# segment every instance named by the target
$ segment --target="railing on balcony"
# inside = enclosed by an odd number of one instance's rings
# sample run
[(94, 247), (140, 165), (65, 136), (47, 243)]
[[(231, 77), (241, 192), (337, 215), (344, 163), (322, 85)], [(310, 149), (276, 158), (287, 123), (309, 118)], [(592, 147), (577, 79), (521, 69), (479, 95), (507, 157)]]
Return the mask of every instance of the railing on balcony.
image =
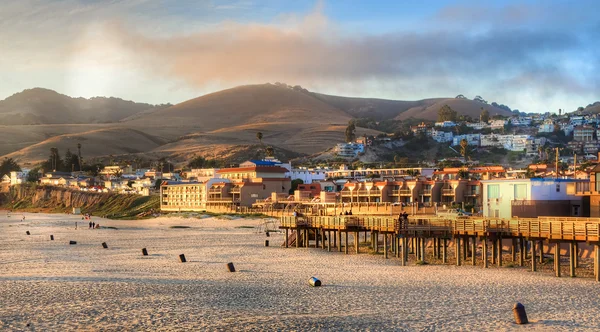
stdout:
[[(575, 184), (576, 186), (576, 192), (577, 194), (581, 194), (590, 193), (592, 187), (590, 182), (579, 182)], [(598, 189), (597, 187), (596, 190)]]
[(442, 189), (442, 195), (453, 196), (455, 193), (454, 189)]
[(464, 195), (467, 196), (477, 196), (481, 194), (479, 187), (478, 186), (475, 190), (471, 189), (471, 190), (466, 191)]
[(399, 191), (398, 189), (399, 195), (412, 195), (412, 191), (409, 189), (400, 189)]
[(233, 188), (228, 192), (232, 194), (237, 194), (241, 193), (241, 188)]
[(209, 197), (207, 200), (207, 202), (232, 202), (239, 201), (239, 199), (234, 199), (231, 197), (222, 198), (218, 197)]
[(430, 196), (432, 193), (432, 189), (424, 189), (420, 191), (420, 195)]
[(222, 189), (220, 188), (216, 189), (218, 188), (211, 188), (210, 190), (209, 188), (209, 193), (219, 193), (219, 195), (222, 191)]
[(368, 195), (369, 191), (368, 193), (368, 190), (358, 190), (358, 193), (356, 194), (361, 195)]

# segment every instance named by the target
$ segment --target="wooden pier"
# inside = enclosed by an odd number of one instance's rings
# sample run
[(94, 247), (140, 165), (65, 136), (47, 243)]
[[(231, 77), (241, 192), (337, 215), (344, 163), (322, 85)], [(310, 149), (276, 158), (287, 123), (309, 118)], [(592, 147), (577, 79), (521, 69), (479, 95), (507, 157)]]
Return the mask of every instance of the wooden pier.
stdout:
[[(593, 246), (594, 274), (596, 281), (600, 281), (600, 218), (576, 218), (554, 217), (499, 219), (464, 217), (413, 216), (404, 221), (392, 216), (345, 216), (285, 216), (280, 218), (280, 229), (286, 230), (284, 246), (309, 247), (311, 239), (315, 242), (315, 246), (330, 251), (334, 248), (341, 252), (349, 253), (349, 236), (352, 235), (353, 252), (360, 253), (360, 235), (364, 234), (365, 242), (370, 243), (371, 250), (375, 253), (379, 253), (381, 240), (383, 240), (383, 256), (387, 259), (390, 253), (401, 259), (401, 265), (407, 264), (409, 254), (414, 254), (417, 261), (425, 262), (427, 243), (431, 244), (434, 258), (441, 259), (445, 264), (448, 260), (448, 247), (451, 243), (455, 246), (454, 254), (457, 265), (467, 264), (468, 258), (473, 266), (477, 263), (477, 249), (481, 246), (480, 259), (486, 269), (490, 264), (503, 265), (503, 248), (508, 240), (513, 262), (523, 266), (529, 256), (532, 271), (536, 271), (538, 262), (543, 263), (543, 243), (553, 247), (554, 269), (556, 276), (561, 277), (560, 253), (561, 245), (569, 247), (569, 275), (574, 278), (579, 264), (578, 248), (581, 243)], [(367, 234), (371, 235), (367, 242)]]

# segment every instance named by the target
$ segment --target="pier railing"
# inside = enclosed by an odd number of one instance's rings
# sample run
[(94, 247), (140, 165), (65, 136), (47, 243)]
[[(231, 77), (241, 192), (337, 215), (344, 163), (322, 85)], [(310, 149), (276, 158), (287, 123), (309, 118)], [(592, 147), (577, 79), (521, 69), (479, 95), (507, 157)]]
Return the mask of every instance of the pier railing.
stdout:
[(409, 218), (407, 222), (400, 222), (396, 217), (390, 216), (304, 216), (300, 217), (284, 216), (281, 220), (281, 228), (315, 228), (348, 231), (374, 231), (388, 233), (404, 234), (422, 232), (447, 232), (457, 235), (515, 237), (523, 237), (539, 239), (600, 242), (600, 218), (568, 218), (550, 217), (505, 219), (459, 218), (453, 219), (446, 217), (421, 217), (417, 216)]

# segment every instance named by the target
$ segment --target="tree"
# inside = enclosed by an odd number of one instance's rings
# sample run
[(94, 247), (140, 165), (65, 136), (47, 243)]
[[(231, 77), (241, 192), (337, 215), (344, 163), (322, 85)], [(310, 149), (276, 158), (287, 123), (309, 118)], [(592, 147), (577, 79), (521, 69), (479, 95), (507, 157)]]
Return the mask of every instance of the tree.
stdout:
[(354, 141), (355, 139), (355, 133), (356, 127), (353, 121), (350, 121), (345, 131), (346, 142), (350, 143)]
[(480, 118), (480, 122), (488, 123), (490, 117), (489, 112), (487, 109), (481, 108)]
[(6, 156), (0, 165), (0, 178), (4, 176), (5, 175), (9, 175), (10, 177), (10, 172), (15, 171), (21, 171), (21, 170), (20, 166), (16, 163), (16, 161), (11, 158), (6, 158)]
[(75, 169), (80, 170), (81, 168), (79, 162), (79, 158), (78, 156), (71, 153), (69, 149), (68, 149), (65, 155), (64, 163), (63, 168), (64, 169), (68, 171), (74, 171)]
[(446, 105), (442, 106), (438, 111), (438, 122), (451, 121), (456, 121), (458, 117), (457, 112), (452, 109), (451, 107), (446, 104)]
[(468, 142), (466, 139), (462, 139), (460, 142), (461, 152), (461, 154), (466, 162), (468, 155)]
[(82, 164), (81, 149), (81, 145), (82, 147), (81, 143), (79, 143), (77, 144), (78, 154), (78, 159), (79, 171), (83, 170), (82, 169)]
[(470, 174), (468, 170), (468, 169), (463, 168), (458, 171), (458, 174), (457, 174), (460, 179), (468, 179)]
[(263, 133), (261, 132), (257, 132), (256, 135), (256, 137), (259, 141), (261, 145), (262, 143)]
[(268, 146), (265, 150), (265, 153), (267, 157), (273, 157), (274, 155), (274, 150), (272, 146)]
[(295, 190), (297, 190), (299, 184), (303, 184), (304, 183), (303, 180), (299, 179), (295, 179), (291, 181), (291, 190), (290, 188), (289, 193), (290, 195), (294, 194)]

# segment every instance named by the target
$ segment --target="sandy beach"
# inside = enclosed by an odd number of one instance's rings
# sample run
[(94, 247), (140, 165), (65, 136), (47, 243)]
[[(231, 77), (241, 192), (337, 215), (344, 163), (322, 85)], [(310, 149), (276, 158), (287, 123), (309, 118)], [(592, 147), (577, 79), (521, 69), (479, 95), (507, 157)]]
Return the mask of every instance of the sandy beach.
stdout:
[[(14, 213), (8, 218), (6, 211), (0, 211), (0, 331), (106, 331), (155, 330), (165, 331), (254, 330), (395, 330), (418, 331), (477, 330), (590, 331), (600, 329), (600, 284), (589, 278), (556, 278), (546, 273), (533, 273), (524, 268), (489, 268), (449, 265), (401, 266), (398, 259), (369, 254), (351, 255), (311, 248), (282, 248), (283, 235), (275, 232), (268, 238), (258, 228), (264, 219), (239, 219), (164, 217), (148, 220), (129, 221), (92, 219), (106, 228), (91, 230), (81, 216)], [(525, 326), (514, 325), (512, 306), (517, 302), (523, 303), (532, 324)], [(321, 288), (309, 287), (308, 280), (312, 275), (323, 281)], [(229, 273), (225, 265), (233, 261), (237, 272)], [(188, 263), (179, 263), (179, 254), (185, 254)], [(147, 248), (149, 256), (142, 256), (141, 248)], [(108, 243), (108, 249), (102, 249), (102, 242)], [(267, 238), (272, 246), (263, 246)], [(69, 245), (70, 240), (78, 241), (76, 245)], [(170, 228), (184, 225), (191, 228)]]

